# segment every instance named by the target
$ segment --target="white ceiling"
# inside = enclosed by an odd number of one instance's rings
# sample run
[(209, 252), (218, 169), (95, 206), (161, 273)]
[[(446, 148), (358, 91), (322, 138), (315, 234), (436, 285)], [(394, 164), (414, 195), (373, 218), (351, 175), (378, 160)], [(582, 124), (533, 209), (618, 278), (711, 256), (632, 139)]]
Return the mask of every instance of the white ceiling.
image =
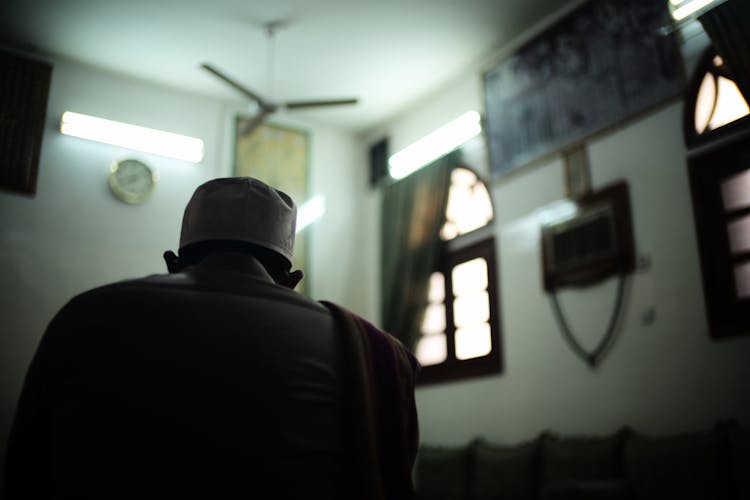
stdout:
[(201, 62), (209, 62), (263, 95), (269, 92), (268, 46), (263, 24), (280, 19), (284, 24), (275, 37), (274, 98), (282, 100), (352, 97), (361, 99), (356, 106), (296, 111), (303, 119), (363, 131), (379, 124), (408, 107), (410, 103), (450, 81), (531, 26), (572, 1), (566, 0), (109, 0), (0, 0), (0, 43), (64, 57), (136, 77), (229, 100), (242, 100), (238, 93), (198, 67)]

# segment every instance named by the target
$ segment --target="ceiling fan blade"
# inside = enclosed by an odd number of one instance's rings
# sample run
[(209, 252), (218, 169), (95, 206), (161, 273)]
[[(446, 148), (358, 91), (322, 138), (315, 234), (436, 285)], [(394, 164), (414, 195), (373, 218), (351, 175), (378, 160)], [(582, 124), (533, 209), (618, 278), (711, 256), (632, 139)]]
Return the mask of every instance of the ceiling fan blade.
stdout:
[(243, 136), (248, 135), (254, 131), (257, 127), (261, 125), (269, 111), (263, 108), (261, 108), (260, 112), (256, 116), (252, 117), (238, 132), (238, 135)]
[(245, 86), (241, 84), (214, 67), (207, 63), (202, 63), (201, 67), (214, 75), (237, 90), (244, 95), (257, 102), (263, 110), (273, 110), (274, 107), (268, 103), (256, 93), (252, 91)]
[(293, 101), (284, 103), (284, 107), (288, 109), (296, 109), (312, 107), (347, 105), (357, 104), (359, 99), (353, 98), (348, 98), (346, 99), (324, 100), (298, 101)]

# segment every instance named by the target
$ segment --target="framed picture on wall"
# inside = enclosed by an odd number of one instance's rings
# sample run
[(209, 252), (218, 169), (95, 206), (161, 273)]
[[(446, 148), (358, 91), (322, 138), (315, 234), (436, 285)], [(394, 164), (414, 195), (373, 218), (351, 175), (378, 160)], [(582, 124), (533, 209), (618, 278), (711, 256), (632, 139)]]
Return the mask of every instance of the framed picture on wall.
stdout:
[(597, 0), (587, 2), (484, 74), (487, 134), (492, 174), (496, 177), (569, 147), (680, 94), (684, 83), (682, 59), (675, 38), (663, 35), (658, 29), (669, 24), (670, 18), (666, 2), (654, 0)]
[(587, 151), (585, 145), (580, 145), (563, 152), (563, 159), (565, 182), (565, 192), (567, 197), (573, 199), (578, 199), (589, 193), (591, 187), (590, 170)]
[[(309, 198), (309, 166), (310, 140), (307, 132), (298, 129), (266, 123), (260, 125), (248, 133), (243, 133), (251, 117), (237, 116), (235, 124), (234, 175), (255, 177), (291, 196), (298, 208)], [(297, 287), (298, 292), (306, 293), (309, 289), (309, 281), (306, 265), (308, 261), (308, 238), (305, 230), (296, 234), (293, 268), (305, 270), (305, 277)]]

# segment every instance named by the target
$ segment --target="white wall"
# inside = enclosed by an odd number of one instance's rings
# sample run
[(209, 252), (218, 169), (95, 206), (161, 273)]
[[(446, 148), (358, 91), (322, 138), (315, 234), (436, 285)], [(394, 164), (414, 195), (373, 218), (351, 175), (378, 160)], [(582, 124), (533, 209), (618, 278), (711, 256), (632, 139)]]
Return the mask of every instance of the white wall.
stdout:
[[(65, 61), (55, 61), (41, 156), (36, 197), (0, 192), (0, 469), (7, 433), (25, 371), (49, 319), (75, 294), (112, 281), (167, 271), (161, 257), (164, 250), (177, 248), (183, 209), (196, 186), (212, 178), (231, 175), (231, 128), (238, 105), (169, 89)], [(310, 275), (313, 297), (336, 301), (365, 314), (373, 310), (371, 289), (356, 286), (357, 253), (363, 245), (350, 239), (359, 232), (357, 199), (365, 190), (365, 164), (357, 141), (347, 132), (311, 125), (299, 120), (288, 124), (309, 130), (312, 140), (311, 167), (313, 192), (326, 195), (328, 211), (322, 220), (307, 229), (312, 232)], [(201, 165), (190, 164), (60, 135), (56, 129), (59, 118), (65, 109), (203, 138), (207, 155)], [(108, 191), (107, 178), (111, 162), (129, 156), (145, 159), (161, 177), (151, 199), (141, 206), (128, 206), (116, 200)], [(283, 115), (277, 122), (291, 121)]]
[[(540, 265), (539, 212), (564, 198), (563, 164), (559, 157), (548, 159), (492, 182), (491, 189), (496, 212), (495, 231), (498, 252), (504, 374), (420, 388), (416, 391), (423, 443), (462, 444), (479, 435), (507, 444), (536, 436), (541, 430), (585, 434), (605, 434), (627, 424), (642, 432), (663, 433), (711, 427), (717, 419), (733, 417), (750, 424), (750, 405), (746, 402), (750, 389), (750, 337), (718, 342), (709, 341), (682, 134), (682, 100), (670, 102), (587, 143), (594, 189), (621, 178), (629, 183), (637, 251), (651, 258), (651, 267), (633, 275), (628, 281), (624, 311), (616, 343), (600, 366), (592, 370), (571, 352), (555, 324), (548, 296), (543, 292)], [(469, 109), (482, 109), (480, 69), (476, 68), (450, 86), (369, 135), (369, 140), (387, 134), (395, 151)], [(561, 291), (560, 299), (570, 321), (586, 346), (592, 346), (604, 331), (615, 299), (615, 282), (611, 280), (585, 289)], [(650, 324), (642, 318), (650, 310), (655, 312), (655, 321)], [(472, 165), (486, 172), (487, 165)]]

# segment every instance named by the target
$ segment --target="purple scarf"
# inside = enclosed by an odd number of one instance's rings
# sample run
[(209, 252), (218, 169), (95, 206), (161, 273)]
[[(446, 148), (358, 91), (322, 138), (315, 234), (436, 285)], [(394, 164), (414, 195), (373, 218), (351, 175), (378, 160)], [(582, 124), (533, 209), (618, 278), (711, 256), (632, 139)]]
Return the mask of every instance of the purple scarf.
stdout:
[(329, 302), (320, 302), (332, 312), (336, 322), (343, 354), (344, 378), (349, 396), (351, 432), (362, 488), (360, 499), (367, 500), (409, 500), (413, 498), (412, 470), (418, 447), (418, 426), (414, 394), (414, 382), (419, 369), (419, 364), (409, 350), (398, 340), (347, 309)]

